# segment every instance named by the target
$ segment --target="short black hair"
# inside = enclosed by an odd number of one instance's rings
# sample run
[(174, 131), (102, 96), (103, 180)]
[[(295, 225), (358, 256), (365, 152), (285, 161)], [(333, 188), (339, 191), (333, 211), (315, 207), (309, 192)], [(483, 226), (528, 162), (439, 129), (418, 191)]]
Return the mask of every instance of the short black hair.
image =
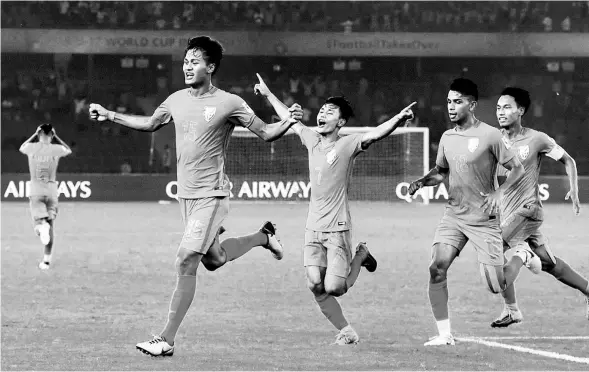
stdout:
[(354, 116), (354, 112), (351, 104), (345, 96), (334, 96), (327, 98), (325, 104), (332, 104), (336, 106), (340, 109), (341, 117), (347, 121)]
[(198, 36), (189, 39), (185, 50), (184, 55), (185, 56), (187, 52), (194, 49), (199, 50), (203, 52), (203, 56), (208, 64), (215, 64), (215, 68), (212, 74), (213, 75), (216, 73), (220, 66), (223, 55), (224, 49), (220, 42), (208, 36)]
[(468, 79), (464, 78), (457, 78), (452, 82), (449, 89), (460, 93), (463, 95), (473, 97), (474, 101), (478, 101), (479, 94), (478, 93), (478, 88), (476, 84), (472, 81)]
[(517, 105), (524, 108), (524, 116), (528, 110), (531, 104), (530, 93), (526, 90), (521, 88), (515, 87), (507, 87), (501, 92), (501, 96), (505, 95), (513, 97)]
[(40, 127), (41, 131), (46, 135), (47, 135), (51, 134), (53, 129), (52, 125), (47, 123), (48, 124), (42, 124)]

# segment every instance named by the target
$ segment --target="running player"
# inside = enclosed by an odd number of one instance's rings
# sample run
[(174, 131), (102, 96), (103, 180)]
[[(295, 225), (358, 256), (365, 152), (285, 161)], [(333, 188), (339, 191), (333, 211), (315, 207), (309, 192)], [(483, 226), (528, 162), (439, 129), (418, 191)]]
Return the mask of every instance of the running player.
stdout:
[[(500, 226), (497, 214), (501, 195), (504, 190), (514, 185), (523, 175), (524, 169), (520, 162), (507, 147), (500, 131), (477, 119), (475, 113), (478, 97), (478, 89), (475, 83), (467, 79), (461, 78), (452, 81), (447, 98), (448, 115), (455, 127), (446, 131), (440, 140), (435, 167), (426, 175), (410, 184), (409, 192), (412, 196), (420, 187), (437, 185), (449, 176), (449, 201), (434, 237), (431, 263), (429, 267), (430, 276), (428, 293), (433, 314), (436, 320), (439, 334), (426, 342), (424, 346), (454, 345), (448, 313), (448, 299), (447, 270), (469, 240), (477, 251), (480, 270), (483, 280), (493, 294), (503, 290), (516, 279), (505, 276), (503, 270), (504, 260)], [(504, 184), (495, 190), (496, 171), (499, 163), (511, 171)], [(524, 264), (529, 264), (533, 256), (524, 252), (520, 254)]]
[[(587, 306), (586, 315), (589, 321), (589, 282), (560, 258), (553, 255), (549, 246), (540, 229), (544, 215), (539, 195), (538, 183), (542, 158), (549, 157), (564, 164), (569, 179), (570, 189), (564, 199), (572, 201), (574, 214), (579, 216), (580, 210), (577, 170), (574, 159), (547, 134), (522, 126), (522, 118), (527, 112), (531, 102), (529, 92), (521, 88), (509, 87), (503, 90), (497, 104), (496, 113), (504, 138), (514, 150), (525, 168), (525, 175), (520, 182), (506, 189), (501, 202), (501, 226), (505, 249), (531, 249), (541, 259), (541, 269), (568, 286), (584, 293)], [(491, 323), (491, 327), (505, 327), (522, 321), (523, 317), (517, 305), (515, 283), (502, 292), (505, 304), (503, 311), (497, 320)], [(515, 255), (508, 263), (518, 275), (521, 266), (513, 262), (519, 259)], [(499, 182), (502, 182), (507, 172), (504, 168), (499, 168)]]
[[(71, 150), (67, 144), (57, 136), (55, 130), (50, 123), (39, 126), (33, 135), (21, 145), (19, 151), (28, 156), (29, 170), (31, 178), (30, 185), (30, 209), (34, 224), (34, 231), (40, 238), (41, 242), (44, 246), (44, 254), (43, 259), (39, 264), (39, 269), (48, 270), (52, 261), (52, 252), (54, 241), (54, 222), (58, 213), (58, 194), (56, 176), (59, 159), (71, 154)], [(52, 140), (56, 141), (60, 144), (53, 144)], [(39, 142), (32, 142), (37, 138)]]
[(185, 50), (183, 67), (185, 83), (189, 87), (172, 94), (159, 106), (151, 117), (127, 115), (109, 111), (96, 104), (91, 104), (89, 109), (91, 118), (101, 121), (107, 120), (141, 131), (154, 131), (173, 121), (176, 131), (178, 198), (185, 227), (184, 234), (177, 252), (176, 266), (178, 278), (169, 308), (168, 321), (161, 333), (149, 341), (137, 344), (137, 349), (151, 356), (173, 356), (176, 334), (194, 298), (196, 286), (196, 272), (201, 260), (206, 269), (213, 271), (245, 254), (254, 247), (261, 246), (269, 250), (277, 260), (283, 257), (283, 248), (275, 234), (275, 226), (270, 222), (265, 222), (258, 231), (246, 236), (226, 239), (219, 243), (219, 232), (229, 209), (229, 181), (225, 171), (226, 151), (231, 134), (236, 125), (242, 125), (265, 141), (273, 141), (281, 137), (302, 115), (302, 111), (298, 105), (291, 109), (289, 118), (269, 125), (258, 118), (244, 100), (237, 96), (219, 89), (211, 84), (211, 77), (219, 70), (224, 48), (219, 42), (207, 36), (199, 36), (190, 39)]
[[(305, 235), (304, 258), (308, 285), (321, 311), (339, 331), (335, 343), (339, 345), (358, 344), (359, 336), (346, 319), (336, 298), (343, 295), (355, 284), (362, 265), (370, 272), (375, 272), (378, 263), (370, 253), (365, 243), (358, 243), (353, 260), (351, 241), (352, 224), (348, 200), (348, 190), (354, 159), (372, 144), (386, 137), (407, 120), (413, 117), (411, 108), (415, 102), (408, 106), (391, 119), (366, 133), (344, 136), (339, 135), (339, 131), (354, 114), (349, 102), (343, 96), (328, 98), (317, 115), (317, 127), (315, 131), (298, 122), (291, 127), (308, 149), (311, 187), (311, 195)], [(258, 74), (259, 83), (255, 85), (255, 92), (267, 98), (281, 118), (288, 118), (289, 110), (269, 89)]]

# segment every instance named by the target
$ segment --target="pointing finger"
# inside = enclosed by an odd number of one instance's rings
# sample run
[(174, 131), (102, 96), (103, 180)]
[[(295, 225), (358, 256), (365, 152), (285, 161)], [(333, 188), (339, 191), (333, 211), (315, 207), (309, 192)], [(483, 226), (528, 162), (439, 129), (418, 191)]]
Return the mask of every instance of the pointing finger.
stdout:
[(258, 78), (260, 83), (263, 84), (264, 82), (262, 78), (259, 74), (260, 73), (256, 73), (256, 75)]
[(403, 110), (406, 110), (411, 109), (413, 106), (417, 104), (417, 101), (415, 101), (412, 103)]

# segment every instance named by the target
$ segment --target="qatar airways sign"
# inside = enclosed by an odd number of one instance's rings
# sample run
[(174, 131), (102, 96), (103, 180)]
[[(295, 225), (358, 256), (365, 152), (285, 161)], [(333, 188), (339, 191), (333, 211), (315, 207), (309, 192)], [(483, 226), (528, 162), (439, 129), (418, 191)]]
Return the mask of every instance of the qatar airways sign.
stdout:
[[(431, 201), (441, 201), (448, 200), (449, 196), (447, 186), (443, 183), (433, 187), (425, 187), (419, 190), (412, 196), (410, 195), (408, 191), (410, 183), (406, 182), (402, 182), (397, 184), (395, 191), (396, 197), (409, 203), (416, 201), (422, 202), (426, 198)], [(546, 183), (541, 183), (539, 186), (540, 201), (547, 201), (550, 197), (550, 193), (549, 191), (550, 185)]]

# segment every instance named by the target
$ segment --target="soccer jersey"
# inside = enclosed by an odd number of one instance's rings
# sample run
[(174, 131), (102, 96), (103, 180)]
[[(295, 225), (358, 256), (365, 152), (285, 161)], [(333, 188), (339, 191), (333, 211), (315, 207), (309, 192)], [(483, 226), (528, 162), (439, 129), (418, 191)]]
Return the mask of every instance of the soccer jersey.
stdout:
[[(539, 220), (543, 219), (542, 205), (539, 194), (539, 185), (538, 185), (541, 163), (544, 155), (551, 157), (558, 161), (563, 156), (564, 150), (549, 136), (545, 133), (528, 128), (522, 128), (521, 132), (512, 140), (508, 140), (506, 131), (502, 130), (504, 138), (510, 143), (513, 151), (519, 158), (524, 167), (525, 171), (523, 178), (516, 184), (505, 190), (501, 203), (501, 215), (507, 217), (511, 216), (515, 211), (525, 206), (532, 212), (533, 218)], [(507, 175), (508, 170), (501, 166), (498, 171), (498, 175)]]
[(56, 175), (58, 164), (60, 158), (69, 155), (71, 151), (62, 145), (38, 142), (25, 144), (21, 148), (21, 152), (28, 156), (29, 168), (31, 178), (30, 187), (30, 196), (45, 196), (57, 198), (58, 194), (57, 188)]
[(438, 166), (449, 169), (449, 197), (448, 206), (449, 212), (465, 222), (481, 222), (489, 220), (489, 216), (481, 207), (484, 202), (484, 197), (480, 194), (489, 194), (495, 190), (497, 165), (506, 163), (514, 157), (513, 153), (509, 150), (499, 130), (483, 122), (478, 122), (477, 124), (463, 132), (459, 132), (455, 128), (447, 130), (440, 140), (436, 162)]
[(326, 146), (321, 143), (320, 135), (311, 129), (304, 127), (300, 135), (302, 143), (307, 147), (309, 156), (309, 169), (311, 185), (311, 192), (309, 209), (306, 228), (314, 231), (327, 232), (351, 230), (351, 219), (348, 198), (348, 189), (355, 157), (362, 151), (361, 141), (363, 136), (362, 134), (343, 136)]
[(178, 91), (169, 96), (156, 110), (150, 120), (160, 125), (174, 121), (176, 132), (177, 173), (178, 182), (178, 196), (187, 199), (221, 196), (229, 196), (230, 183), (225, 171), (226, 152), (232, 132), (237, 124), (248, 128), (255, 119), (255, 114), (242, 98), (214, 87), (209, 92), (197, 97), (192, 95), (189, 88)]

